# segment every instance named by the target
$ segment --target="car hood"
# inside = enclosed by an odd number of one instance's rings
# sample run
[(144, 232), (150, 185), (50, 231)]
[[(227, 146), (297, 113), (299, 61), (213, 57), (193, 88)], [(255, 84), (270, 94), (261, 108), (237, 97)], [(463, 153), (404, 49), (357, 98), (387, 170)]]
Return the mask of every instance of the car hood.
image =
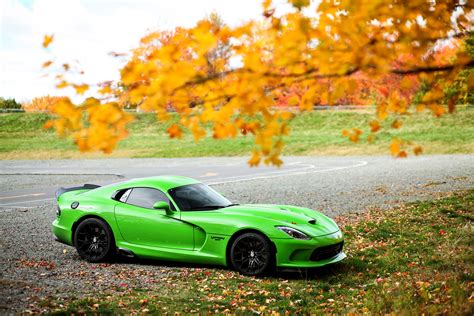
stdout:
[[(209, 212), (205, 212), (214, 217), (225, 218), (229, 220), (233, 219), (242, 223), (246, 219), (255, 224), (257, 220), (260, 225), (273, 228), (272, 231), (278, 231), (273, 226), (285, 226), (297, 229), (312, 237), (316, 237), (334, 233), (340, 230), (337, 225), (333, 220), (319, 212), (310, 209), (286, 205), (252, 204), (243, 204), (229, 207)], [(280, 237), (285, 238), (287, 235), (282, 231)]]

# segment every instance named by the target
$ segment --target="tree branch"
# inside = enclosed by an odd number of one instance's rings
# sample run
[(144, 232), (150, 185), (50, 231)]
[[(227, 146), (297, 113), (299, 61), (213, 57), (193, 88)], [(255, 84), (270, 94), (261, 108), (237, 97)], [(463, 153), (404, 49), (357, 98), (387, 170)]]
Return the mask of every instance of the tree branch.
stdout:
[(460, 66), (465, 66), (470, 67), (474, 66), (474, 60), (471, 60), (469, 63), (465, 64), (452, 64), (448, 65), (438, 66), (417, 67), (410, 69), (392, 69), (390, 72), (394, 74), (406, 75), (420, 73), (426, 73), (439, 72), (450, 71)]
[[(317, 79), (336, 78), (349, 76), (360, 70), (360, 68), (357, 67), (350, 69), (343, 73), (317, 74), (318, 68), (311, 68), (301, 73), (287, 73), (265, 72), (260, 73), (251, 69), (245, 68), (234, 69), (204, 77), (189, 81), (180, 86), (175, 88), (174, 92), (197, 84), (201, 84), (218, 79), (221, 79), (226, 76), (231, 74), (242, 73), (259, 74), (264, 77), (283, 78), (294, 78), (293, 82), (298, 82), (310, 79)], [(472, 60), (468, 63), (464, 64), (452, 64), (440, 66), (435, 66), (417, 67), (409, 69), (391, 69), (389, 72), (393, 74), (406, 75), (421, 73), (429, 73), (450, 71), (460, 66), (469, 67), (474, 66), (474, 60)], [(281, 85), (277, 85), (276, 87), (283, 86)]]

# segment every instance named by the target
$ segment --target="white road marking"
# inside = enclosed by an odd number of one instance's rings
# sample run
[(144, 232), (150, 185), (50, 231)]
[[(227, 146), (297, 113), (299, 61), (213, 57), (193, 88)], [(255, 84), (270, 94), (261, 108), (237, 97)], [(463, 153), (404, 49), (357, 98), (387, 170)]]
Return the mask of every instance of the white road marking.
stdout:
[[(301, 167), (287, 170), (281, 170), (269, 172), (262, 172), (248, 175), (248, 176), (243, 175), (228, 177), (221, 181), (216, 181), (207, 184), (214, 185), (238, 182), (251, 181), (253, 180), (266, 179), (286, 176), (303, 175), (313, 173), (317, 173), (334, 171), (360, 167), (367, 165), (368, 161), (360, 161), (351, 165), (337, 167), (325, 166), (316, 166), (312, 164), (307, 164), (296, 161), (286, 165), (299, 166)], [(48, 198), (46, 199), (41, 199), (8, 203), (0, 204), (0, 207), (17, 208), (27, 208), (25, 207), (15, 205), (55, 200), (54, 198)], [(44, 195), (46, 193), (36, 193), (38, 194), (17, 195), (19, 196), (3, 197), (1, 199), (29, 196)], [(207, 176), (211, 176), (208, 172)]]
[(13, 196), (0, 197), (0, 200), (4, 199), (8, 199), (21, 197), (34, 196), (38, 196), (45, 195), (45, 193), (35, 193), (31, 194), (28, 194)]
[(212, 172), (208, 172), (204, 174), (199, 177), (212, 177), (218, 175), (218, 173)]
[(296, 161), (296, 162), (287, 163), (287, 165), (294, 165), (302, 163), (300, 161)]
[(325, 169), (307, 171), (307, 172), (300, 170), (305, 169), (313, 169), (317, 167), (311, 164), (312, 168), (308, 167), (309, 168), (296, 169), (299, 171), (295, 172), (292, 170), (287, 170), (286, 169), (287, 173), (273, 174), (265, 176), (264, 174), (261, 176), (244, 178), (232, 180), (227, 180), (209, 183), (209, 185), (214, 185), (230, 183), (248, 181), (256, 180), (261, 179), (266, 179), (279, 177), (286, 176), (303, 175), (312, 173), (316, 173), (333, 171), (354, 168), (361, 167), (366, 165), (369, 163), (366, 161), (361, 161), (353, 165), (337, 167), (332, 167)]
[[(314, 165), (310, 164), (300, 164), (300, 165), (305, 167), (284, 170), (280, 170), (269, 172), (264, 172), (252, 174), (247, 175), (252, 178), (249, 179), (257, 178), (254, 176), (262, 176), (267, 175), (265, 176), (272, 175), (270, 176), (277, 175), (281, 176), (290, 174), (297, 171), (299, 172), (303, 170), (318, 168)], [(233, 182), (233, 180), (229, 181), (228, 180), (228, 179), (241, 178), (246, 176), (244, 175), (236, 175), (238, 176), (234, 176), (226, 177), (224, 181), (229, 182)]]

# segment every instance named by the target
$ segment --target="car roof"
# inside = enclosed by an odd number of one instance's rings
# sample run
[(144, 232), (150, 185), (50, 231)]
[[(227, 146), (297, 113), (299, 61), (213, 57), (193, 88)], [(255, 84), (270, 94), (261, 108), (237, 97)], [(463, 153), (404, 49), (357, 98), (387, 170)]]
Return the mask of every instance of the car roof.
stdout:
[(139, 178), (121, 182), (121, 187), (152, 187), (159, 188), (165, 191), (177, 187), (191, 184), (200, 183), (200, 181), (190, 178), (182, 176), (166, 175), (162, 175), (164, 176), (159, 176), (143, 178)]

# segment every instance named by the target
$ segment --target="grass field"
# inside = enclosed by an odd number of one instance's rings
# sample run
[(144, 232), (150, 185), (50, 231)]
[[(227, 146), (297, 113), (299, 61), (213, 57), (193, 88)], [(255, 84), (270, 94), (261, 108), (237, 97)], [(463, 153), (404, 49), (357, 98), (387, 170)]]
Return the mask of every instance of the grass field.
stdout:
[[(429, 113), (418, 114), (404, 118), (404, 124), (399, 130), (387, 129), (378, 133), (375, 142), (371, 144), (364, 142), (353, 144), (340, 135), (344, 128), (358, 127), (364, 130), (364, 136), (368, 131), (367, 123), (374, 118), (370, 111), (318, 111), (299, 115), (291, 122), (291, 134), (285, 138), (284, 155), (358, 155), (389, 154), (388, 147), (392, 138), (396, 137), (420, 143), (427, 154), (464, 153), (474, 153), (474, 108), (458, 109), (456, 114), (435, 118)], [(51, 117), (46, 114), (15, 113), (11, 114), (0, 114), (0, 159), (37, 159), (70, 158), (129, 157), (186, 157), (209, 156), (248, 156), (253, 146), (253, 138), (241, 136), (234, 139), (214, 140), (210, 135), (197, 144), (189, 134), (180, 140), (169, 139), (166, 133), (167, 125), (156, 122), (153, 114), (137, 114), (136, 119), (131, 125), (129, 137), (120, 143), (117, 149), (110, 156), (99, 153), (80, 154), (70, 139), (59, 139), (53, 131), (42, 129), (43, 124)]]
[[(94, 294), (69, 299), (49, 298), (41, 302), (39, 310), (64, 314), (103, 313), (151, 313), (166, 314), (184, 313), (205, 314), (209, 313), (288, 314), (344, 314), (348, 313), (365, 314), (437, 314), (472, 315), (474, 311), (474, 258), (473, 251), (474, 191), (457, 193), (443, 199), (415, 203), (387, 211), (375, 209), (364, 214), (337, 218), (346, 236), (345, 246), (348, 258), (342, 262), (326, 268), (296, 273), (281, 273), (265, 278), (244, 277), (232, 271), (215, 268), (173, 268), (174, 274), (156, 278), (150, 277), (147, 288), (135, 288), (111, 289), (116, 293)], [(136, 273), (141, 273), (138, 264)], [(118, 274), (119, 278), (127, 278)]]

